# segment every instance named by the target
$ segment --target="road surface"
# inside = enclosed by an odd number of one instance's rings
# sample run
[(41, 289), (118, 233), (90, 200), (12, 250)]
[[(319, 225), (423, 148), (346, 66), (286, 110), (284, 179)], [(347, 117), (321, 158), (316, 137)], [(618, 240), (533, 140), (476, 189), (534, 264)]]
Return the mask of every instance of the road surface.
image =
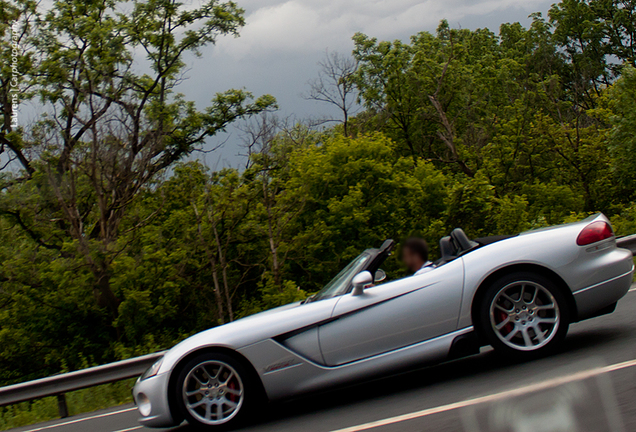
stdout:
[[(242, 432), (354, 432), (368, 430), (373, 432), (422, 431), (449, 432), (548, 431), (636, 431), (636, 287), (632, 288), (613, 314), (572, 325), (562, 351), (549, 357), (526, 363), (509, 363), (500, 358), (490, 349), (483, 349), (481, 354), (440, 365), (273, 405)], [(136, 409), (130, 405), (13, 430), (17, 432), (121, 432), (150, 430), (138, 426)], [(169, 430), (175, 432), (187, 432), (192, 430), (187, 425)]]

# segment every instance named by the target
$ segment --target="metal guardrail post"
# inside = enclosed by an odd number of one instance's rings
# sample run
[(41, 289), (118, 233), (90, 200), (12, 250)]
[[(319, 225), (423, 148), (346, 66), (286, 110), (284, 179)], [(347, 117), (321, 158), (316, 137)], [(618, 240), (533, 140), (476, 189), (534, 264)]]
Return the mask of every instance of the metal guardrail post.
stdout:
[(57, 397), (58, 406), (59, 414), (60, 418), (67, 418), (69, 415), (67, 403), (66, 399), (65, 394), (58, 394)]

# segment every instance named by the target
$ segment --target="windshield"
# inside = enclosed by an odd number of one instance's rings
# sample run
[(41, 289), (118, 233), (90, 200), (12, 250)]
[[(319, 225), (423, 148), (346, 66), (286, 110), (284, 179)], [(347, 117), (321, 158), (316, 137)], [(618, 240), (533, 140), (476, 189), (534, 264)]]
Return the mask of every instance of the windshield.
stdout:
[(350, 286), (351, 280), (354, 276), (362, 270), (370, 259), (370, 255), (364, 252), (352, 261), (333, 279), (320, 291), (310, 299), (311, 301), (315, 301), (338, 296), (346, 293)]

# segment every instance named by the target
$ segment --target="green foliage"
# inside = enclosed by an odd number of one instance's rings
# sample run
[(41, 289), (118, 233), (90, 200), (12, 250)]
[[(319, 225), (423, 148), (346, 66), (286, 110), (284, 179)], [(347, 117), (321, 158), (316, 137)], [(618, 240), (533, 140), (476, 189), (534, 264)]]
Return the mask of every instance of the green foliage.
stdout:
[(613, 218), (613, 222), (615, 230), (617, 235), (630, 235), (636, 233), (636, 203), (632, 203)]
[(291, 169), (290, 188), (298, 190), (304, 197), (304, 211), (300, 215), (295, 242), (294, 264), (310, 272), (299, 281), (304, 289), (314, 291), (330, 280), (345, 263), (370, 246), (377, 246), (387, 238), (402, 238), (411, 234), (439, 234), (429, 232), (435, 221), (443, 217), (446, 183), (445, 176), (423, 160), (416, 167), (411, 159), (397, 156), (395, 144), (383, 135), (376, 134), (355, 139), (337, 136), (317, 145), (293, 153), (290, 158)]
[(634, 157), (636, 150), (636, 106), (636, 70), (631, 66), (626, 66), (621, 77), (609, 90), (605, 99), (608, 106), (611, 124), (614, 126), (611, 132), (609, 142), (609, 148), (613, 158), (617, 182), (616, 186), (624, 197), (630, 201), (636, 199), (636, 161)]
[[(163, 196), (182, 188), (160, 180), (180, 161), (232, 122), (276, 107), (274, 98), (268, 95), (256, 98), (243, 88), (216, 94), (209, 106), (201, 110), (176, 91), (186, 66), (185, 56), (215, 42), (222, 35), (237, 35), (244, 22), (244, 11), (234, 3), (210, 0), (192, 8), (174, 0), (133, 1), (55, 1), (44, 10), (31, 0), (1, 1), (0, 50), (3, 65), (0, 87), (0, 103), (4, 121), (0, 125), (0, 153), (16, 163), (3, 166), (0, 176), (0, 236), (7, 247), (0, 248), (0, 317), (0, 344), (0, 382), (8, 383), (105, 362), (168, 346), (196, 329), (232, 319), (228, 264), (222, 258), (216, 269), (214, 252), (206, 262), (197, 252), (222, 230), (214, 228), (226, 218), (213, 216), (207, 204), (226, 192), (201, 173), (198, 191), (192, 190), (175, 202), (175, 213), (163, 213)], [(225, 295), (215, 321), (202, 312), (185, 321), (179, 314), (206, 302), (207, 280), (183, 277), (213, 264), (212, 275), (222, 274)], [(22, 129), (12, 126), (10, 115), (16, 83), (20, 88), (20, 102), (40, 103), (44, 115)], [(175, 247), (184, 237), (196, 245), (192, 251)], [(192, 208), (206, 206), (204, 219), (193, 217)], [(17, 49), (17, 71), (10, 70), (14, 45)], [(146, 332), (148, 327), (163, 327), (166, 331)], [(206, 187), (221, 193), (207, 195)], [(222, 288), (214, 288), (217, 301)], [(167, 225), (149, 223), (157, 220)]]
[[(407, 41), (381, 41), (363, 34), (354, 35), (355, 86), (364, 110), (347, 122), (347, 135), (341, 126), (319, 132), (300, 125), (254, 131), (254, 142), (245, 169), (211, 170), (198, 161), (183, 162), (183, 158), (232, 121), (275, 108), (275, 100), (270, 96), (255, 98), (242, 88), (217, 94), (208, 107), (200, 110), (175, 91), (185, 64), (183, 52), (195, 53), (224, 34), (235, 35), (244, 23), (243, 12), (235, 3), (211, 1), (190, 9), (170, 0), (133, 2), (130, 15), (116, 13), (118, 2), (57, 2), (41, 21), (26, 19), (38, 10), (32, 1), (0, 2), (0, 17), (22, 19), (26, 48), (19, 57), (27, 99), (37, 94), (56, 112), (29, 125), (29, 133), (0, 124), (0, 145), (21, 167), (0, 174), (0, 385), (76, 369), (167, 348), (195, 332), (302, 299), (321, 288), (361, 250), (417, 234), (429, 240), (433, 256), (438, 253), (437, 241), (455, 227), (463, 227), (471, 237), (512, 233), (577, 220), (600, 210), (608, 214), (620, 235), (636, 233), (636, 72), (634, 68), (632, 2), (566, 0), (553, 6), (547, 19), (536, 13), (528, 29), (517, 23), (502, 24), (498, 34), (486, 29), (453, 29), (444, 20), (435, 33), (420, 32)], [(0, 425), (10, 427), (55, 415), (53, 401), (45, 400), (2, 410)], [(111, 397), (92, 401), (86, 392), (83, 410), (125, 400), (115, 386)], [(395, 255), (384, 264), (391, 279), (405, 275)], [(0, 54), (7, 61), (9, 29), (2, 19)], [(9, 87), (2, 81), (0, 101), (6, 113)], [(134, 74), (134, 63), (145, 62), (147, 74)]]
[[(565, 0), (554, 4), (550, 10), (550, 21), (554, 28), (554, 38), (562, 47), (569, 60), (568, 72), (574, 86), (591, 86), (597, 94), (605, 86), (611, 83), (612, 79), (620, 74), (621, 63), (633, 66), (636, 59), (636, 25), (634, 21), (636, 6), (633, 1), (577, 0)], [(577, 95), (583, 100), (587, 99), (586, 103), (590, 103), (590, 93)]]
[(301, 289), (292, 281), (283, 281), (281, 285), (277, 285), (270, 274), (265, 274), (262, 281), (258, 285), (258, 291), (256, 296), (244, 299), (240, 305), (238, 316), (243, 317), (270, 309), (304, 300), (308, 297), (308, 293)]

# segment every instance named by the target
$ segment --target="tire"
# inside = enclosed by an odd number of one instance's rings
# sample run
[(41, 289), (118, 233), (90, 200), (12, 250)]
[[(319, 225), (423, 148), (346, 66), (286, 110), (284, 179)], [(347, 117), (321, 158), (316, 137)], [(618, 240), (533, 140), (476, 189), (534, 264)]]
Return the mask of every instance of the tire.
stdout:
[(570, 320), (570, 313), (566, 299), (558, 285), (548, 278), (538, 274), (527, 272), (518, 272), (501, 277), (487, 288), (478, 308), (478, 324), (481, 332), (496, 351), (510, 357), (521, 360), (534, 358), (551, 352), (561, 345), (567, 333)]
[(217, 431), (226, 431), (237, 427), (243, 423), (258, 401), (258, 387), (253, 381), (250, 374), (242, 364), (229, 355), (218, 353), (202, 353), (189, 360), (180, 371), (177, 380), (175, 400), (179, 410), (191, 426), (196, 430)]

